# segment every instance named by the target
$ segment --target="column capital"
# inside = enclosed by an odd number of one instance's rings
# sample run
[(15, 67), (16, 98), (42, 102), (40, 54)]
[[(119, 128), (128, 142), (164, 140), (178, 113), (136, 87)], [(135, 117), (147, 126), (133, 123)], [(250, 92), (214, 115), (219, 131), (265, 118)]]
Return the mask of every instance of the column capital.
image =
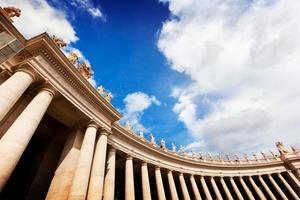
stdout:
[(159, 166), (155, 166), (155, 170), (160, 170), (160, 167)]
[(147, 166), (149, 164), (145, 161), (142, 161), (141, 164), (143, 166)]
[(115, 148), (111, 147), (110, 147), (108, 151), (109, 152), (116, 153), (117, 150)]
[(93, 120), (90, 120), (88, 123), (87, 127), (93, 127), (97, 129), (99, 129), (100, 126)]
[(42, 84), (39, 89), (39, 91), (46, 91), (50, 93), (50, 95), (54, 97), (58, 95), (59, 94), (58, 92), (53, 86), (46, 82), (47, 83)]
[(100, 131), (99, 130), (100, 134), (100, 135), (104, 135), (108, 136), (112, 134), (112, 131), (108, 130), (107, 129), (102, 127)]
[(34, 70), (33, 68), (27, 65), (22, 65), (16, 69), (15, 72), (15, 73), (18, 72), (24, 72), (31, 76), (31, 77), (33, 80), (34, 81), (40, 80), (41, 78)]
[(132, 155), (128, 154), (126, 156), (126, 160), (133, 160), (133, 159)]

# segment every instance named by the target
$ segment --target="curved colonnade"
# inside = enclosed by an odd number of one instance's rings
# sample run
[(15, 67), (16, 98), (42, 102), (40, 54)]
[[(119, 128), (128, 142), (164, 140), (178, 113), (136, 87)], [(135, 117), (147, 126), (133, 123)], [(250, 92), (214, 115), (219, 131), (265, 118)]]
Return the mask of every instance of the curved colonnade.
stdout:
[[(300, 165), (300, 153), (295, 149), (288, 151), (282, 146), (278, 146), (280, 155), (264, 156), (263, 158), (226, 160), (187, 155), (183, 152), (171, 151), (156, 144), (153, 139), (149, 141), (141, 136), (136, 135), (126, 127), (120, 126), (117, 121), (122, 117), (113, 106), (109, 103), (109, 99), (96, 91), (89, 83), (84, 76), (62, 52), (57, 44), (45, 33), (30, 39), (26, 40), (12, 24), (10, 17), (0, 8), (0, 49), (1, 57), (0, 85), (0, 198), (18, 197), (22, 196), (27, 199), (103, 199), (107, 200), (120, 199), (132, 200), (137, 199), (157, 199), (161, 200), (170, 199), (174, 200), (207, 199), (300, 199), (299, 169)], [(20, 193), (15, 193), (15, 188), (20, 188)]]

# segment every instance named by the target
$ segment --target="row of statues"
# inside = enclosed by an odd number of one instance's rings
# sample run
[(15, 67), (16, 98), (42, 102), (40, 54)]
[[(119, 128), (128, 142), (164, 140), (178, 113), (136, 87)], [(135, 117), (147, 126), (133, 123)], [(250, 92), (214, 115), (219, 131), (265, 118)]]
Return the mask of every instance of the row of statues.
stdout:
[[(216, 155), (214, 159), (212, 155), (210, 152), (205, 155), (201, 152), (197, 155), (194, 151), (190, 151), (189, 155), (181, 144), (178, 151), (177, 152), (177, 147), (173, 142), (171, 145), (171, 151), (172, 153), (186, 157), (191, 157), (192, 159), (196, 159), (212, 161), (224, 161), (237, 162), (244, 161), (248, 162), (252, 160), (259, 162), (261, 160), (268, 161), (272, 159), (276, 159), (280, 157), (277, 155), (272, 151), (270, 151), (268, 155), (264, 152), (260, 152), (260, 159), (259, 157), (256, 153), (252, 152), (252, 159), (249, 158), (247, 153), (243, 154), (243, 158), (242, 158), (237, 154), (232, 155), (226, 154), (225, 155), (223, 159), (222, 158), (220, 154)], [(291, 152), (288, 151), (284, 146), (282, 142), (276, 142), (276, 146), (281, 156), (289, 153), (296, 154), (299, 152), (295, 146), (291, 146)], [(169, 151), (166, 146), (166, 141), (162, 138), (159, 146), (156, 142), (155, 136), (152, 132), (150, 135), (150, 141), (149, 141), (153, 146), (158, 147), (165, 151)], [(132, 133), (133, 133), (132, 128), (129, 122), (126, 122), (125, 126), (125, 130), (126, 129)], [(144, 135), (143, 131), (139, 131), (139, 132), (138, 136), (143, 139), (144, 139)]]
[(105, 92), (105, 89), (102, 85), (97, 88), (98, 93), (102, 96), (109, 102), (110, 102), (113, 97), (112, 93), (110, 92)]

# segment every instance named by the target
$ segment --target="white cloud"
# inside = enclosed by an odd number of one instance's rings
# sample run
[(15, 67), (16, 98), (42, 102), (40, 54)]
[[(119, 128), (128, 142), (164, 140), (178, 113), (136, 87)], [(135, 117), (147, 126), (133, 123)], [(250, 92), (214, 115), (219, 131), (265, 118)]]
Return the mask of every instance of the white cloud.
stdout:
[(189, 87), (174, 87), (173, 95), (178, 101), (174, 107), (174, 112), (178, 113), (178, 119), (183, 122), (196, 140), (206, 140), (207, 148), (214, 151), (250, 151), (274, 147), (275, 140), (282, 140), (288, 144), (299, 143), (300, 124), (298, 120), (300, 116), (300, 81), (299, 77), (300, 71), (300, 11), (300, 0), (280, 0), (272, 1), (265, 0), (249, 1), (219, 0), (165, 0), (162, 2), (169, 2), (169, 8), (174, 17), (164, 23), (158, 42), (158, 46), (170, 63), (172, 69), (189, 76), (192, 81)]
[(161, 104), (159, 100), (154, 96), (150, 96), (142, 92), (137, 92), (129, 94), (124, 98), (124, 100), (123, 101), (125, 105), (125, 109), (122, 111), (124, 116), (123, 117), (120, 123), (124, 123), (128, 121), (132, 126), (134, 131), (147, 131), (148, 129), (143, 126), (140, 121), (144, 111), (154, 104), (159, 106)]
[(7, 6), (14, 6), (22, 10), (21, 16), (18, 18), (14, 17), (14, 24), (28, 39), (43, 32), (47, 32), (52, 35), (55, 35), (60, 38), (63, 38), (65, 42), (69, 43), (78, 40), (74, 29), (67, 19), (65, 13), (62, 11), (54, 8), (49, 5), (46, 0), (2, 0), (0, 5), (4, 7)]
[(90, 0), (73, 0), (71, 1), (71, 5), (72, 5), (76, 7), (81, 8), (87, 11), (92, 17), (96, 18), (100, 18), (104, 19), (104, 16), (100, 9), (100, 8), (95, 7), (92, 1)]

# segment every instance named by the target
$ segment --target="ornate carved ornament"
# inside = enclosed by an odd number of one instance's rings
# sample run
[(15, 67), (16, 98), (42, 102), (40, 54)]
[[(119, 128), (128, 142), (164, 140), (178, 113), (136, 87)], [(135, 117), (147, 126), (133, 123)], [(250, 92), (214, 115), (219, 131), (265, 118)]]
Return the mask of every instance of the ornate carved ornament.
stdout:
[(12, 6), (7, 6), (9, 7), (4, 7), (3, 9), (10, 18), (15, 17), (20, 17), (21, 13), (21, 10), (17, 8)]

